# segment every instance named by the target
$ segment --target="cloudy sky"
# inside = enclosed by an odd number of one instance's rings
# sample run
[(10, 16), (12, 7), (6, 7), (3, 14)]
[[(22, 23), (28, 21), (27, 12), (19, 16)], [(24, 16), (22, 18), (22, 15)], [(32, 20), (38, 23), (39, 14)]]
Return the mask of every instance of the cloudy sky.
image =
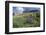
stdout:
[(32, 11), (33, 12), (37, 11), (38, 13), (40, 10), (40, 8), (32, 7), (13, 7), (13, 12), (17, 13), (21, 13), (30, 12)]

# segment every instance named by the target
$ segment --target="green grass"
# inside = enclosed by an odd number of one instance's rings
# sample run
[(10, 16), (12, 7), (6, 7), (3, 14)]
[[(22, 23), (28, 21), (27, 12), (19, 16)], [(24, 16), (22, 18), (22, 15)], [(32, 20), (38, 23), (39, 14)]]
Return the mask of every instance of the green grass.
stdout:
[[(40, 25), (40, 14), (38, 13), (29, 13), (25, 14), (16, 16), (13, 16), (13, 28), (17, 28), (26, 27), (39, 27)], [(32, 22), (27, 21), (27, 17), (28, 17), (31, 16), (33, 17), (32, 21), (33, 20)]]

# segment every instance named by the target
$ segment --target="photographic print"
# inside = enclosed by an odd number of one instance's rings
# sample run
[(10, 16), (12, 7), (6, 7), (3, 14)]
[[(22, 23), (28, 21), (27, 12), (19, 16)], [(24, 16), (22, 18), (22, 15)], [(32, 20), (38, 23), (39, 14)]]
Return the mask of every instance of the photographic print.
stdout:
[(34, 7), (13, 7), (13, 28), (18, 28), (23, 27), (21, 28), (26, 27), (40, 27), (40, 8)]
[(31, 33), (36, 32), (44, 32), (45, 30), (45, 4), (44, 3), (40, 3), (30, 2), (26, 2), (14, 1), (6, 1), (5, 4), (5, 8), (6, 6), (5, 11), (6, 9), (5, 14), (6, 19), (5, 22), (5, 27), (6, 25), (5, 30), (6, 28), (5, 32), (6, 34), (10, 34), (21, 33), (28, 33), (33, 32)]

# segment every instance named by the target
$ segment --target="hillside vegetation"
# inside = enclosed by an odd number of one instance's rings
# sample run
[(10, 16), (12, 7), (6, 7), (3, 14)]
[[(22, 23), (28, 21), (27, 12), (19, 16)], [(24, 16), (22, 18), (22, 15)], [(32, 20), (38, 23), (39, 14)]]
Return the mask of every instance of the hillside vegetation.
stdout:
[(13, 16), (13, 28), (20, 28), (23, 27), (21, 28), (26, 27), (40, 27), (40, 13), (24, 13), (22, 14), (18, 14), (20, 15)]

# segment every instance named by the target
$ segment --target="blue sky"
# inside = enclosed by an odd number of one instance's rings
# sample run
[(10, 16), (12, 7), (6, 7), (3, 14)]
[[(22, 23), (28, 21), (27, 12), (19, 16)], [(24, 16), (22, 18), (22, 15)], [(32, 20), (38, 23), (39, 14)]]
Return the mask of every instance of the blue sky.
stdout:
[(37, 10), (38, 13), (40, 10), (40, 8), (32, 7), (13, 7), (13, 12), (18, 13), (30, 12), (32, 11), (33, 12)]

